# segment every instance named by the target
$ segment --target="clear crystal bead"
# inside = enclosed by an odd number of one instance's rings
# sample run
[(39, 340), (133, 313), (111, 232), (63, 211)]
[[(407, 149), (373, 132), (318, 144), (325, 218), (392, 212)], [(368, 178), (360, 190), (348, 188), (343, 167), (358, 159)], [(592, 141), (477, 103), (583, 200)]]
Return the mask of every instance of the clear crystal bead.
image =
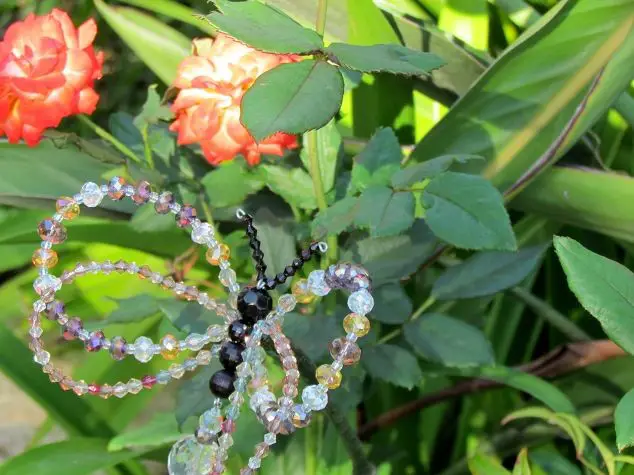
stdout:
[(50, 353), (44, 350), (40, 350), (35, 353), (34, 357), (34, 361), (39, 364), (41, 365), (45, 365), (49, 363), (50, 359)]
[(200, 444), (192, 434), (177, 442), (171, 449), (168, 459), (168, 469), (169, 475), (206, 475), (212, 471), (212, 467), (216, 460), (217, 447), (215, 444), (207, 445)]
[(221, 414), (220, 409), (214, 407), (208, 410), (201, 415), (199, 419), (199, 427), (204, 428), (212, 432), (216, 433), (221, 430), (222, 418)]
[(136, 339), (134, 343), (134, 355), (137, 360), (143, 363), (147, 363), (153, 358), (154, 354), (154, 345), (151, 339), (143, 336)]
[(95, 183), (91, 182), (87, 182), (82, 186), (81, 191), (81, 195), (83, 203), (88, 207), (98, 207), (104, 197), (104, 193), (100, 186)]
[(294, 296), (290, 294), (283, 294), (278, 300), (277, 306), (279, 311), (283, 313), (287, 313), (293, 311), (296, 305), (296, 300)]
[(365, 289), (361, 289), (351, 294), (348, 299), (348, 306), (350, 310), (354, 313), (361, 315), (366, 315), (373, 309), (374, 305), (374, 300), (372, 296), (369, 291)]
[(167, 384), (172, 380), (171, 376), (169, 372), (165, 370), (160, 370), (157, 374), (156, 379), (157, 383), (163, 385)]
[(276, 434), (272, 433), (268, 432), (270, 433), (265, 434), (264, 438), (264, 442), (268, 445), (271, 446), (275, 444), (276, 442)]
[(118, 383), (114, 385), (113, 390), (114, 395), (119, 398), (123, 398), (127, 393), (127, 387), (124, 383), (118, 382)]
[(257, 469), (259, 468), (261, 464), (261, 460), (257, 457), (250, 457), (248, 461), (248, 467), (252, 469)]
[(325, 408), (328, 402), (328, 398), (327, 391), (325, 387), (320, 385), (311, 385), (303, 389), (302, 396), (302, 400), (305, 407), (311, 410), (319, 411)]
[(328, 294), (331, 289), (326, 282), (325, 277), (325, 271), (321, 270), (317, 270), (310, 273), (310, 274), (307, 280), (307, 284), (309, 291), (318, 296), (324, 296)]
[(179, 379), (183, 376), (185, 371), (184, 367), (180, 364), (175, 363), (175, 364), (170, 365), (168, 369), (170, 375), (175, 379)]
[(249, 406), (253, 412), (258, 412), (260, 407), (275, 402), (276, 398), (274, 394), (267, 389), (264, 388), (257, 391), (250, 396)]
[(219, 342), (223, 340), (226, 335), (226, 330), (224, 326), (218, 325), (212, 325), (208, 327), (206, 333), (209, 338), (211, 342)]
[(206, 244), (209, 240), (213, 238), (214, 234), (214, 231), (211, 225), (207, 223), (202, 223), (198, 226), (194, 227), (191, 233), (191, 238), (193, 242), (200, 244)]
[(55, 276), (50, 274), (46, 274), (39, 277), (35, 280), (33, 286), (35, 290), (39, 295), (43, 295), (51, 291), (58, 291), (62, 286), (62, 281)]
[(236, 275), (235, 271), (229, 268), (220, 271), (219, 275), (219, 279), (222, 284), (226, 287), (228, 287), (236, 282)]
[(205, 344), (206, 340), (204, 336), (196, 333), (192, 333), (186, 337), (185, 341), (187, 345), (191, 350), (196, 351), (200, 350)]
[(128, 391), (132, 394), (138, 394), (143, 388), (142, 382), (140, 380), (132, 378), (127, 384)]

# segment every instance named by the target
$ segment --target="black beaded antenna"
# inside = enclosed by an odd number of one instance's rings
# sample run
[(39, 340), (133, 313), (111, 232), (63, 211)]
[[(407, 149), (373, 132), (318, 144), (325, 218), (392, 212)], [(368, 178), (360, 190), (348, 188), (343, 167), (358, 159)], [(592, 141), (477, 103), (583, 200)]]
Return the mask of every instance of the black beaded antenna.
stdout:
[(271, 290), (283, 283), (290, 277), (294, 276), (296, 272), (300, 270), (306, 262), (319, 253), (325, 253), (328, 248), (326, 243), (322, 242), (313, 242), (305, 249), (281, 272), (274, 277), (266, 277), (267, 264), (264, 261), (264, 255), (261, 249), (261, 243), (257, 237), (257, 230), (254, 225), (253, 221), (253, 217), (240, 208), (236, 214), (238, 218), (246, 223), (246, 232), (249, 239), (249, 244), (252, 250), (252, 254), (257, 272), (257, 287), (261, 289)]

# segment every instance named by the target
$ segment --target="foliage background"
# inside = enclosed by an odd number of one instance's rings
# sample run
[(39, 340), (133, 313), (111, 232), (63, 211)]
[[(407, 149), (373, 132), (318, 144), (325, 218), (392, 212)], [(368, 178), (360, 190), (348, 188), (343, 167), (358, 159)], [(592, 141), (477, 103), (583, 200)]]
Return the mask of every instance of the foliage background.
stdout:
[[(233, 209), (242, 202), (256, 213), (267, 255), (274, 268), (288, 261), (297, 245), (326, 230), (338, 235), (338, 255), (360, 261), (374, 273), (378, 289), (373, 331), (365, 346), (362, 366), (344, 374), (345, 387), (337, 391), (336, 407), (360, 433), (380, 473), (504, 473), (525, 446), (533, 473), (564, 474), (598, 473), (578, 462), (572, 442), (542, 420), (500, 424), (510, 412), (530, 406), (547, 407), (558, 413), (573, 413), (567, 431), (589, 424), (610, 453), (617, 451), (612, 412), (623, 395), (633, 387), (634, 361), (607, 342), (599, 324), (583, 311), (567, 287), (561, 266), (547, 244), (555, 233), (570, 236), (604, 256), (631, 266), (634, 223), (632, 169), (634, 106), (632, 85), (634, 47), (631, 29), (634, 6), (628, 1), (418, 0), (379, 0), (376, 7), (370, 0), (330, 1), (326, 39), (362, 44), (399, 42), (440, 55), (448, 64), (429, 79), (351, 75), (338, 120), (317, 133), (321, 170), (331, 170), (325, 196), (336, 211), (320, 212), (310, 227), (318, 206), (304, 155), (266, 161), (260, 169), (248, 170), (239, 161), (212, 171), (194, 149), (177, 149), (162, 123), (149, 123), (147, 140), (157, 160), (157, 170), (128, 168), (133, 177), (149, 176), (187, 198), (206, 204), (234, 250), (233, 262), (243, 283), (251, 277), (252, 269), (241, 230), (233, 220)], [(81, 182), (113, 174), (122, 168), (120, 153), (96, 139), (96, 130), (82, 121), (67, 119), (58, 133), (33, 150), (0, 142), (0, 271), (0, 368), (23, 392), (3, 407), (8, 418), (30, 396), (47, 413), (23, 453), (0, 467), (0, 474), (81, 474), (103, 469), (114, 474), (144, 474), (163, 465), (142, 465), (141, 460), (163, 461), (178, 431), (173, 415), (186, 426), (209, 399), (206, 373), (173, 388), (119, 400), (80, 400), (50, 384), (33, 363), (23, 338), (35, 271), (28, 266), (36, 239), (35, 224), (50, 212), (55, 197), (77, 191)], [(43, 13), (57, 6), (69, 11), (77, 24), (93, 15), (99, 20), (98, 46), (107, 53), (106, 75), (98, 86), (103, 98), (92, 120), (142, 157), (145, 141), (131, 120), (141, 112), (153, 83), (162, 96), (178, 63), (189, 51), (190, 39), (214, 31), (190, 13), (210, 11), (206, 1), (130, 0), (123, 2), (45, 0), (37, 2), (8, 0), (0, 4), (0, 29), (31, 11)], [(117, 255), (219, 290), (202, 256), (186, 253), (189, 240), (166, 223), (129, 207), (113, 207), (92, 218), (81, 218), (71, 228), (60, 269), (80, 260), (101, 260)], [(394, 181), (404, 155), (412, 163), (455, 154), (481, 156), (451, 169), (484, 175), (505, 195), (519, 251), (501, 253), (515, 245), (477, 243), (462, 214), (446, 206), (435, 219), (430, 212), (446, 190), (463, 191), (466, 182), (437, 182), (436, 189), (407, 191), (415, 206), (397, 201), (384, 217), (370, 209), (351, 218), (351, 207), (377, 203), (372, 186), (399, 188)], [(155, 336), (199, 323), (204, 316), (183, 315), (178, 305), (147, 306), (147, 300), (161, 296), (139, 281), (90, 277), (63, 291), (74, 313), (96, 321), (105, 320), (108, 334)], [(325, 418), (291, 438), (266, 464), (263, 473), (352, 474), (352, 464), (334, 426)], [(322, 360), (328, 341), (341, 331), (327, 304), (289, 321), (288, 334), (313, 361)], [(76, 377), (115, 381), (139, 374), (140, 367), (95, 354), (88, 358), (71, 346), (55, 344), (54, 358), (63, 359)], [(258, 433), (254, 425), (243, 421), (233, 468), (246, 460)], [(273, 2), (306, 25), (314, 24), (314, 2)], [(370, 436), (367, 423), (416, 399), (421, 408), (381, 426)], [(613, 473), (594, 442), (578, 450), (580, 457), (601, 473)], [(443, 239), (480, 252), (450, 250), (438, 258), (437, 243), (422, 219)], [(536, 361), (525, 369), (551, 382), (508, 369)], [(500, 381), (505, 387), (479, 391), (483, 381)], [(474, 198), (469, 189), (456, 198), (463, 204)], [(52, 433), (67, 442), (41, 444)], [(615, 463), (613, 470), (626, 475), (633, 468)], [(400, 183), (430, 185), (404, 175)], [(49, 348), (58, 340), (55, 332), (48, 332)], [(553, 415), (542, 411), (538, 415), (553, 422)], [(475, 208), (477, 212), (495, 208), (489, 204)]]

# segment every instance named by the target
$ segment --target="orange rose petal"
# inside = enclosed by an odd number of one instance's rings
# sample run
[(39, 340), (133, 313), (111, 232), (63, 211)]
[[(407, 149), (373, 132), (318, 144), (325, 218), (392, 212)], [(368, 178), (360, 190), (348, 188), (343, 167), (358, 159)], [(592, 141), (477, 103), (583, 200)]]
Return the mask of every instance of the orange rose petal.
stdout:
[(77, 31), (78, 37), (78, 48), (82, 50), (91, 46), (95, 39), (97, 34), (97, 24), (95, 20), (91, 18), (85, 22), (79, 27)]

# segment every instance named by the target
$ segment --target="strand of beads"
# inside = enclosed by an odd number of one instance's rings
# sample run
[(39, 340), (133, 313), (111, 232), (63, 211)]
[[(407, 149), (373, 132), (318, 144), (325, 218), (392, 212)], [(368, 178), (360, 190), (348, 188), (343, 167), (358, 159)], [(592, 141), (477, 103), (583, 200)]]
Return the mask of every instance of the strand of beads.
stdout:
[[(76, 317), (69, 317), (65, 312), (65, 304), (58, 300), (54, 300), (46, 305), (45, 313), (48, 319), (54, 321), (63, 328), (63, 336), (68, 342), (77, 339), (83, 342), (87, 351), (92, 352), (103, 350), (108, 351), (113, 359), (120, 360), (132, 354), (139, 362), (149, 362), (155, 355), (160, 354), (165, 360), (174, 360), (180, 352), (188, 350), (198, 351), (210, 343), (221, 343), (226, 337), (226, 326), (217, 324), (209, 325), (204, 334), (191, 333), (182, 341), (170, 334), (163, 336), (159, 344), (154, 344), (151, 339), (143, 336), (138, 338), (133, 344), (128, 344), (124, 337), (118, 336), (111, 339), (107, 338), (102, 330), (98, 330), (91, 332), (85, 331), (82, 320)], [(62, 285), (72, 281), (77, 277), (86, 273), (77, 273), (77, 269), (91, 269), (93, 274), (101, 273), (108, 275), (114, 266), (120, 273), (129, 272), (135, 272), (141, 277), (154, 274), (148, 266), (144, 266), (140, 269), (136, 264), (119, 261), (115, 265), (107, 261), (103, 263), (77, 264), (74, 277), (61, 277)], [(205, 307), (222, 308), (225, 304), (218, 304), (207, 296)], [(192, 295), (200, 296), (201, 294), (196, 287), (187, 287), (196, 291), (189, 290), (189, 300), (193, 300)], [(155, 284), (160, 285), (164, 278), (159, 273), (159, 278), (154, 280)], [(169, 290), (178, 295), (182, 295), (174, 285)], [(224, 312), (227, 317), (232, 316), (231, 312)], [(186, 287), (181, 283), (182, 288)]]

